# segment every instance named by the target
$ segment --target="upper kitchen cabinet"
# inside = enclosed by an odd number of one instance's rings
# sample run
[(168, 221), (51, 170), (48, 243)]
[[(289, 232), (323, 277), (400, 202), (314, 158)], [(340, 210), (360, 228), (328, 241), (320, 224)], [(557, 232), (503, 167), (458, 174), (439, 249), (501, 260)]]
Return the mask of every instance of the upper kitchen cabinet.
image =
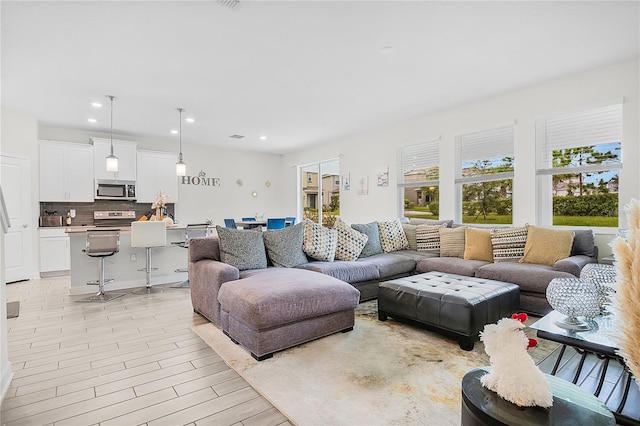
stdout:
[(86, 144), (44, 141), (40, 141), (40, 201), (60, 201), (83, 202), (93, 202), (94, 198), (93, 189), (93, 146)]
[(97, 179), (130, 181), (136, 181), (137, 177), (136, 168), (136, 161), (137, 143), (127, 141), (113, 140), (114, 150), (114, 154), (118, 159), (118, 172), (108, 172), (106, 169), (106, 158), (110, 153), (110, 149), (111, 143), (110, 139), (96, 138), (91, 138), (93, 145), (94, 178)]
[(137, 168), (138, 172), (137, 189), (137, 202), (142, 203), (150, 203), (154, 202), (158, 193), (168, 194), (170, 203), (178, 203), (178, 183), (180, 178), (176, 176), (176, 168), (177, 154), (173, 153), (150, 151), (138, 151), (137, 156)]

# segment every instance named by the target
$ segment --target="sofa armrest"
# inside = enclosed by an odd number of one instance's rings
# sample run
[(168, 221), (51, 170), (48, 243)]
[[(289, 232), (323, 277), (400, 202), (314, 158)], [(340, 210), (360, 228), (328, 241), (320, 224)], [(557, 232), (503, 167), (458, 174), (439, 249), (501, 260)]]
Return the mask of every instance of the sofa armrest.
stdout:
[(216, 325), (221, 326), (220, 304), (218, 300), (218, 294), (221, 286), (226, 282), (237, 280), (240, 274), (239, 270), (233, 266), (217, 261), (209, 259), (201, 259), (197, 261), (189, 263), (189, 279), (192, 304), (194, 310), (200, 313)]
[(582, 269), (586, 264), (591, 263), (596, 263), (598, 259), (589, 256), (583, 255), (575, 255), (559, 260), (553, 265), (553, 269), (558, 271), (567, 272), (572, 274), (578, 278)]

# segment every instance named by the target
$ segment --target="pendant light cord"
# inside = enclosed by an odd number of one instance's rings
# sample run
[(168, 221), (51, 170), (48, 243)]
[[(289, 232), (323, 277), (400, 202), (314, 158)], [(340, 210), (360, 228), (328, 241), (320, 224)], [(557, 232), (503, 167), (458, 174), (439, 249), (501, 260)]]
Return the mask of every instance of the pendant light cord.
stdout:
[(111, 95), (106, 96), (109, 97), (111, 106), (110, 111), (110, 155), (114, 157), (113, 136), (113, 103), (114, 97), (115, 96)]

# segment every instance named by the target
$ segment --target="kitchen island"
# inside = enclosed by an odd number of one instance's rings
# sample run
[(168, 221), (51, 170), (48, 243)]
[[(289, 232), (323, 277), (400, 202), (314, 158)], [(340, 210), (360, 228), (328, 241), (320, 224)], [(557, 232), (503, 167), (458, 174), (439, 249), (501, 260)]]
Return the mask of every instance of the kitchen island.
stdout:
[[(87, 285), (88, 281), (98, 280), (98, 258), (90, 257), (83, 252), (86, 246), (86, 231), (92, 229), (120, 229), (120, 245), (119, 252), (111, 256), (105, 258), (105, 277), (115, 280), (105, 286), (105, 290), (109, 291), (141, 287), (145, 287), (146, 248), (131, 248), (131, 228), (127, 226), (117, 227), (70, 226), (65, 228), (70, 238), (71, 283), (70, 294), (85, 294), (97, 292), (97, 285)], [(179, 268), (187, 268), (188, 262), (188, 250), (171, 243), (185, 241), (185, 226), (177, 225), (167, 228), (167, 245), (163, 247), (153, 247), (152, 252), (152, 267), (158, 269), (151, 272), (151, 285), (175, 283), (187, 280), (187, 272), (174, 272)]]

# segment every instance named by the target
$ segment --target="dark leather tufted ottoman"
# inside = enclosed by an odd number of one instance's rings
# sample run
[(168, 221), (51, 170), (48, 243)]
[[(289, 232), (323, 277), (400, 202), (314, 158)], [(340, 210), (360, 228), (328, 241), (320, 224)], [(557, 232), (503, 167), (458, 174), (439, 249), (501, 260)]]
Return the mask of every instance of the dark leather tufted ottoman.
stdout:
[(378, 297), (378, 319), (384, 321), (388, 316), (405, 318), (419, 322), (431, 329), (455, 336), (463, 350), (472, 350), (479, 333), (486, 324), (493, 323), (502, 318), (510, 316), (518, 310), (519, 302), (519, 287), (515, 284), (491, 280), (437, 272), (430, 272), (380, 283)]

